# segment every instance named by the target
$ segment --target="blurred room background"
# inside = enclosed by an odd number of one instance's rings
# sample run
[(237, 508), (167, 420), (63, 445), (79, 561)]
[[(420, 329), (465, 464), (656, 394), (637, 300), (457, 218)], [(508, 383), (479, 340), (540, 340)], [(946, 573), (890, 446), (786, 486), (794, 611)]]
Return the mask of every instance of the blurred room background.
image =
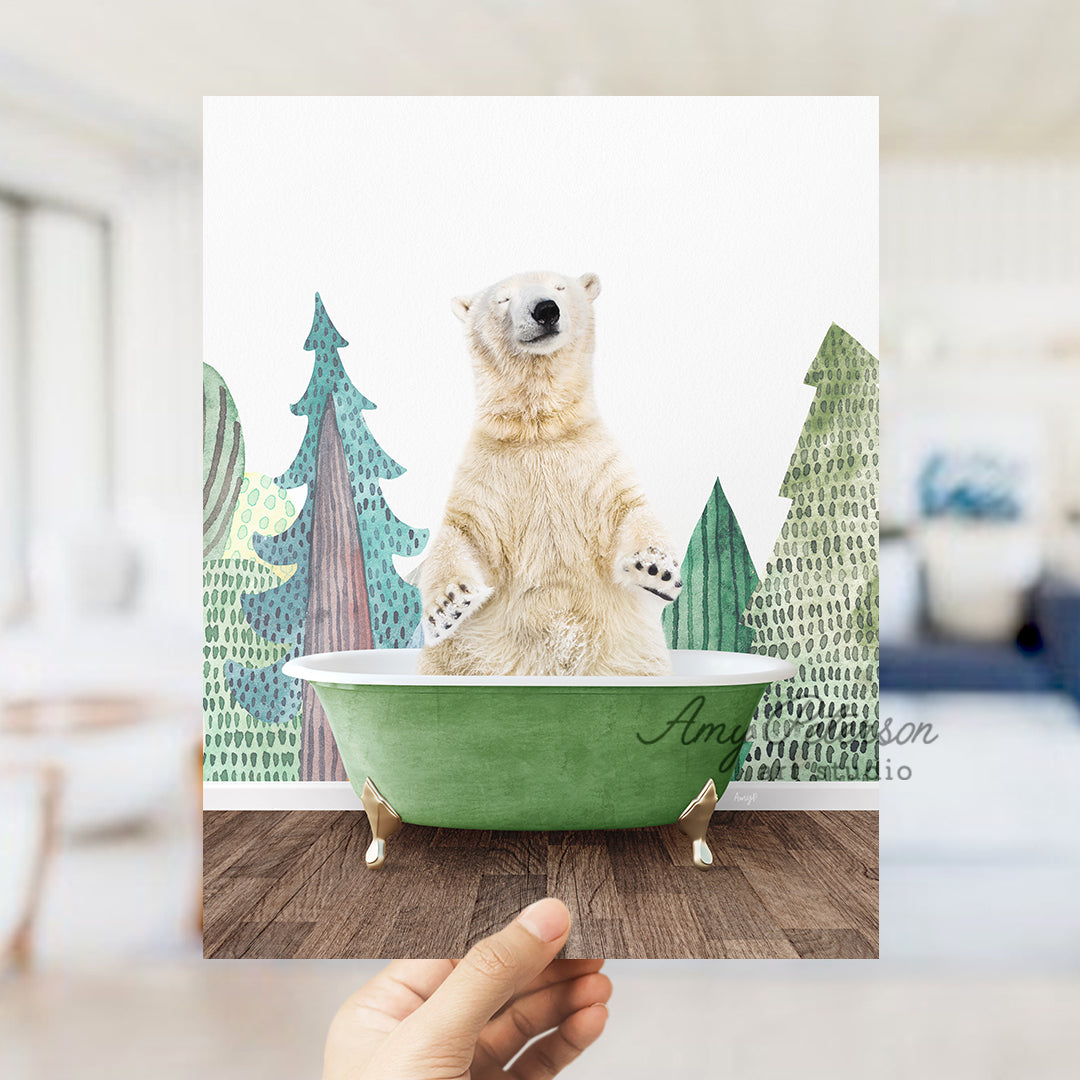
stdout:
[[(881, 754), (882, 964), (774, 967), (618, 965), (611, 1033), (579, 1075), (635, 1075), (627, 1061), (673, 1076), (711, 1059), (694, 1010), (741, 1024), (844, 1025), (852, 1055), (819, 1055), (830, 1076), (861, 1075), (872, 1052), (884, 1077), (927, 1066), (921, 1049), (932, 1045), (941, 1076), (1056, 1075), (1077, 1006), (1080, 945), (1080, 710), (1080, 321), (1080, 7), (1065, 0), (923, 0), (633, 4), (560, 0), (462, 0), (449, 12), (428, 4), (193, 0), (183, 5), (43, 0), (0, 12), (0, 459), (8, 464), (0, 526), (0, 1047), (0, 1074), (39, 1077), (140, 1075), (152, 1050), (157, 1075), (282, 1076), (311, 1072), (333, 1006), (372, 966), (201, 963), (198, 931), (201, 620), (199, 542), (201, 94), (246, 93), (879, 94), (881, 99), (882, 461), (882, 717), (890, 720)], [(804, 1039), (769, 1040), (770, 1068), (816, 1073)], [(761, 1063), (752, 1039), (727, 1065)], [(961, 994), (970, 1008), (963, 1019), (948, 1004)]]

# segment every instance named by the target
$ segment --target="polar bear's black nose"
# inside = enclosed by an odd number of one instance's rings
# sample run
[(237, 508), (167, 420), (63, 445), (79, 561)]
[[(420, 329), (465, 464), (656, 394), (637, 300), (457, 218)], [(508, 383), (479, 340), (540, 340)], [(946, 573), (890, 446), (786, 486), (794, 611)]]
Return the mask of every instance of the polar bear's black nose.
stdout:
[(537, 323), (543, 326), (551, 328), (558, 320), (560, 313), (559, 306), (552, 300), (546, 299), (538, 302), (532, 311), (532, 316)]

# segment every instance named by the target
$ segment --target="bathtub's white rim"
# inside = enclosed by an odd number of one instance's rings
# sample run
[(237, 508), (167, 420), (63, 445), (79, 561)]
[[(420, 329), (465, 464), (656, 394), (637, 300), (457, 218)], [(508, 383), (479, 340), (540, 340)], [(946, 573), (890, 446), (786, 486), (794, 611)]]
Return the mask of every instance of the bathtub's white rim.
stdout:
[[(765, 684), (792, 678), (797, 670), (790, 662), (759, 654), (700, 650), (671, 650), (675, 672), (669, 675), (647, 676), (438, 676), (414, 674), (420, 649), (379, 649), (320, 653), (294, 658), (283, 666), (283, 673), (288, 676), (328, 685), (457, 686), (565, 687), (670, 686), (709, 686)], [(361, 658), (372, 661), (372, 670), (350, 670)]]

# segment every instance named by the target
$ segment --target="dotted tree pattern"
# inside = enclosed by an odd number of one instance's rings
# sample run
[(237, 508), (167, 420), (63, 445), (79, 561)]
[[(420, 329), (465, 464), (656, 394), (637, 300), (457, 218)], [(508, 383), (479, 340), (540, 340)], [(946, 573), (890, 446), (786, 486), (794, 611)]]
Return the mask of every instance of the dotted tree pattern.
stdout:
[(320, 434), (325, 416), (334, 415), (345, 457), (363, 558), (368, 610), (374, 647), (402, 647), (407, 645), (420, 619), (420, 591), (397, 575), (391, 554), (414, 555), (427, 542), (428, 530), (408, 528), (394, 516), (381, 492), (381, 480), (400, 477), (405, 471), (378, 446), (364, 419), (363, 411), (377, 407), (354, 387), (342, 365), (338, 350), (349, 345), (330, 320), (317, 293), (313, 323), (303, 349), (316, 353), (311, 376), (303, 397), (290, 408), (294, 415), (308, 417), (306, 435), (290, 468), (271, 483), (285, 489), (307, 486), (305, 506), (286, 530), (268, 537), (257, 527), (252, 530), (251, 545), (258, 558), (275, 567), (296, 567), (294, 573), (274, 588), (245, 595), (241, 602), (245, 618), (256, 634), (287, 649), (274, 663), (264, 668), (237, 662), (228, 663), (225, 674), (239, 704), (265, 723), (284, 723), (300, 709), (301, 693), (295, 680), (285, 677), (280, 670), (288, 658), (305, 653), (305, 624), (309, 616), (311, 542)]
[(291, 409), (292, 414), (309, 418), (305, 437), (290, 469), (274, 482), (290, 490), (314, 482), (320, 426), (328, 394), (333, 398), (337, 424), (349, 467), (360, 538), (363, 551), (371, 623), (376, 647), (405, 647), (420, 619), (420, 591), (398, 575), (390, 555), (413, 556), (422, 550), (428, 540), (428, 530), (410, 528), (398, 520), (387, 504), (381, 490), (381, 480), (398, 478), (406, 471), (384, 452), (370, 432), (362, 412), (377, 408), (349, 380), (337, 351), (349, 343), (340, 335), (328, 317), (320, 297), (316, 293), (314, 322), (303, 349), (316, 352), (311, 378), (303, 396)]
[(254, 549), (252, 539), (256, 531), (265, 535), (273, 535), (284, 532), (295, 520), (297, 512), (287, 490), (276, 484), (269, 475), (253, 472), (245, 474), (235, 509), (230, 534), (224, 553), (225, 559), (248, 559), (271, 569), (284, 581), (295, 572), (296, 566), (272, 566), (259, 558)]
[(203, 564), (204, 655), (204, 779), (214, 781), (282, 781), (299, 779), (301, 724), (299, 697), (292, 715), (279, 724), (267, 725), (237, 704), (225, 674), (230, 662), (260, 669), (281, 659), (284, 648), (260, 638), (245, 620), (239, 600), (243, 592), (271, 588), (280, 581), (271, 568), (252, 559), (232, 558), (209, 560)]
[(754, 745), (742, 772), (742, 780), (872, 780), (878, 777), (877, 587), (878, 361), (841, 328), (831, 326), (804, 381), (818, 388), (780, 493), (793, 502), (760, 586), (756, 589), (744, 621), (757, 632), (753, 651), (790, 660), (799, 670), (795, 678), (775, 684), (766, 692), (750, 730)]

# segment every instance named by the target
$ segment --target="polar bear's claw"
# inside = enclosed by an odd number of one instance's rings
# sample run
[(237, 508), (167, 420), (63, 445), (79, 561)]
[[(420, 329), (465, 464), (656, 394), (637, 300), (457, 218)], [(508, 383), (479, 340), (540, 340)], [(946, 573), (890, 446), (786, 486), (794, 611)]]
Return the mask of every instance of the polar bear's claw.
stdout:
[(638, 551), (620, 560), (624, 574), (631, 575), (622, 581), (629, 586), (639, 586), (668, 602), (675, 600), (683, 586), (677, 560), (658, 549), (651, 547), (643, 551)]
[(490, 588), (459, 582), (445, 586), (440, 596), (425, 610), (424, 627), (424, 636), (426, 645), (435, 645), (452, 635), (460, 625), (460, 620), (481, 604), (493, 592)]

